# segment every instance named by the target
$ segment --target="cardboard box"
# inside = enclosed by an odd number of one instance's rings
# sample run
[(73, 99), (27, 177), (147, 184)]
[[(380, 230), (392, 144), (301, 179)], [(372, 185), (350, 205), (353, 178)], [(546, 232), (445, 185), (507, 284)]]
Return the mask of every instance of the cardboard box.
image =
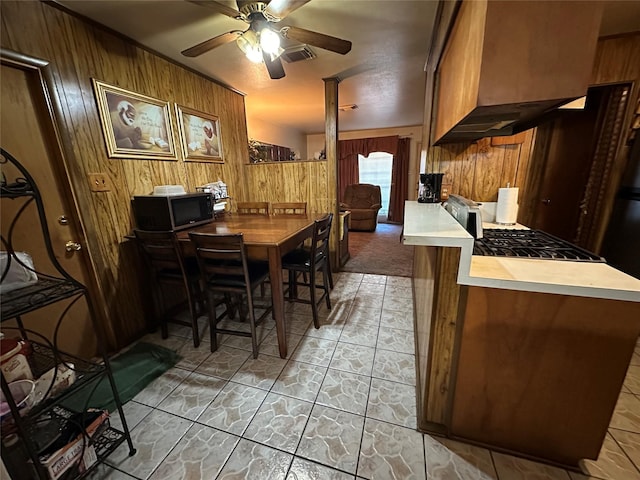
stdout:
[(79, 463), (79, 473), (83, 472), (97, 462), (97, 456), (94, 447), (89, 444), (89, 439), (96, 435), (100, 435), (109, 425), (109, 411), (103, 411), (101, 415), (93, 421), (85, 431), (89, 438), (81, 434), (74, 440), (52, 454), (46, 457), (40, 459), (42, 464), (46, 469), (51, 480), (56, 480), (69, 469), (73, 466)]

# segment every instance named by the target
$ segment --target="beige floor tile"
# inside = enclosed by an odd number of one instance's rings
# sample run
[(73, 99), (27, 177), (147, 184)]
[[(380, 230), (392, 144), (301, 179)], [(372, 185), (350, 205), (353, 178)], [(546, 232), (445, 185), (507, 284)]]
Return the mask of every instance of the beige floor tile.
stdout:
[(277, 357), (263, 354), (256, 359), (250, 357), (231, 378), (232, 381), (246, 385), (262, 389), (269, 390), (273, 385), (283, 369), (288, 360)]
[(363, 430), (364, 418), (353, 414), (315, 404), (295, 455), (351, 473), (355, 473), (357, 464), (361, 438)]
[(190, 375), (166, 398), (159, 404), (157, 408), (182, 417), (194, 420), (199, 416), (221, 391), (227, 382), (226, 380), (194, 372)]
[(388, 380), (395, 381), (411, 385), (415, 385), (416, 380), (415, 365), (415, 355), (406, 354), (378, 349), (376, 351), (372, 376)]
[(636, 395), (625, 393), (621, 393), (618, 399), (610, 424), (610, 428), (614, 428), (633, 432), (640, 433), (640, 400)]
[(385, 288), (386, 288), (384, 283), (367, 283), (363, 282), (360, 286), (358, 290), (358, 296), (363, 295), (372, 295), (377, 297), (382, 298), (385, 292)]
[(353, 480), (354, 476), (306, 460), (301, 458), (295, 457), (286, 480)]
[(498, 479), (489, 450), (475, 446), (442, 438), (434, 437), (425, 434), (424, 436), (427, 478), (431, 480), (464, 480), (468, 479), (485, 480), (494, 480)]
[(301, 362), (289, 361), (285, 366), (276, 381), (271, 390), (273, 392), (312, 402), (315, 400), (328, 368)]
[(338, 342), (329, 366), (334, 369), (346, 371), (367, 376), (371, 376), (374, 360), (375, 348), (348, 343)]
[[(164, 480), (168, 479), (197, 480), (208, 478), (215, 478), (222, 468), (240, 439), (233, 435), (202, 425), (195, 424), (191, 428), (163, 461), (150, 478), (150, 480)], [(210, 447), (215, 444), (215, 448)]]
[(360, 415), (365, 415), (371, 381), (371, 377), (343, 371), (337, 370), (330, 368), (327, 372), (315, 403), (322, 405)]
[(620, 479), (631, 480), (640, 480), (640, 473), (618, 445), (611, 435), (607, 434), (605, 438), (597, 461), (585, 460), (581, 462), (582, 469), (585, 474), (607, 480), (616, 480)]
[(266, 391), (252, 387), (231, 382), (229, 382), (216, 398), (198, 418), (197, 422), (237, 435), (242, 435), (267, 395)]
[(125, 442), (118, 447), (108, 458), (108, 463), (114, 467), (138, 478), (147, 478), (157, 468), (167, 455), (180, 440), (187, 430), (192, 426), (193, 422), (162, 411), (156, 410), (144, 418), (136, 428), (131, 431), (132, 442), (138, 452), (133, 456), (129, 456), (129, 449)]
[(414, 429), (416, 428), (416, 412), (415, 387), (385, 380), (373, 378), (371, 382), (371, 386), (366, 413), (367, 417)]
[(313, 337), (304, 336), (299, 343), (291, 358), (291, 360), (312, 364), (324, 367), (328, 367), (337, 343), (336, 341)]
[(424, 450), (422, 434), (414, 430), (371, 419), (366, 419), (357, 473), (359, 477), (375, 480), (391, 479), (416, 480), (426, 479)]
[(281, 395), (270, 393), (266, 398), (242, 437), (291, 453), (295, 452), (313, 406), (313, 403)]
[(203, 362), (197, 367), (196, 372), (225, 379), (231, 378), (252, 354), (248, 351), (223, 345), (214, 352)]
[(274, 449), (242, 438), (218, 477), (217, 480), (261, 479), (278, 480), (284, 480), (288, 469), (294, 456)]
[(636, 394), (640, 394), (640, 366), (630, 365), (628, 368), (624, 383), (624, 386), (628, 388), (632, 393)]
[(559, 468), (499, 453), (492, 452), (495, 467), (500, 480), (569, 480), (570, 478), (567, 471)]
[(609, 434), (616, 440), (618, 444), (639, 470), (640, 468), (640, 434), (613, 429), (610, 429)]

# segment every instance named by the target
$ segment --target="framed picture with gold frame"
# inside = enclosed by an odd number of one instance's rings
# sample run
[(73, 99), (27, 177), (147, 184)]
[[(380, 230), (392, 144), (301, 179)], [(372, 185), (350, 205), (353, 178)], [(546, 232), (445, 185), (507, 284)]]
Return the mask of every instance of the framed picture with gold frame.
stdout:
[(183, 154), (185, 161), (223, 163), (224, 159), (222, 149), (219, 118), (214, 115), (205, 113), (178, 105), (176, 103), (176, 111), (180, 141)]
[(116, 158), (177, 160), (169, 103), (164, 101), (116, 87), (97, 80), (92, 79), (104, 137), (109, 158)]

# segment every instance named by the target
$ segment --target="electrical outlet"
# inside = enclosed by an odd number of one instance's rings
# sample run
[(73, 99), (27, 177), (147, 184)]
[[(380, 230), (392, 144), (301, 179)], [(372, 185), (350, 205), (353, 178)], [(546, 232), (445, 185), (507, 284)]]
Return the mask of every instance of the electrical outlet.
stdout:
[(106, 173), (88, 173), (89, 184), (91, 191), (96, 192), (106, 192), (111, 190), (111, 183), (110, 179)]

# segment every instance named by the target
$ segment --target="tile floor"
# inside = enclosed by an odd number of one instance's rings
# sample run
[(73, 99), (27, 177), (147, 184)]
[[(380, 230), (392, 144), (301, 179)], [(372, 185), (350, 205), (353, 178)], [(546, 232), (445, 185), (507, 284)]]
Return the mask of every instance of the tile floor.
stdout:
[[(188, 328), (174, 327), (168, 340), (161, 340), (158, 332), (143, 339), (178, 350), (183, 359), (124, 406), (137, 454), (130, 458), (124, 444), (92, 475), (92, 479), (285, 479), (289, 480), (316, 479), (487, 479), (640, 480), (640, 347), (634, 357), (598, 462), (584, 461), (583, 475), (494, 452), (416, 431), (415, 382), (415, 362), (413, 344), (411, 286), (409, 278), (343, 273), (336, 276), (336, 286), (332, 293), (333, 310), (323, 310), (321, 329), (313, 329), (309, 305), (287, 304), (288, 359), (279, 359), (273, 320), (261, 326), (260, 358), (253, 360), (248, 338), (224, 337), (218, 352), (209, 353), (208, 331), (200, 348), (194, 350)], [(119, 424), (116, 414), (111, 418), (115, 425)]]

